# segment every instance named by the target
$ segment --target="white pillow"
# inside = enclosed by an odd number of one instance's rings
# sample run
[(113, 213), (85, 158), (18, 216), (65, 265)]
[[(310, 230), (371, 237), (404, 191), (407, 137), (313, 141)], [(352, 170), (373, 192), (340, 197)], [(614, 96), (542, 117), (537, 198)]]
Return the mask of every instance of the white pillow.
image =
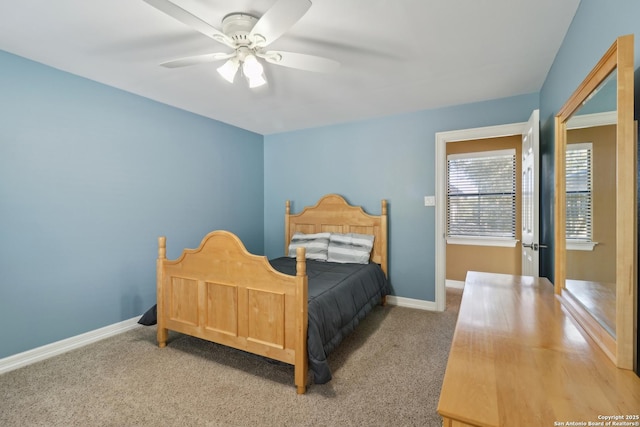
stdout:
[(373, 247), (374, 237), (373, 235), (351, 233), (346, 234), (332, 233), (329, 240), (328, 255), (327, 261), (339, 263), (352, 263), (365, 264), (369, 263), (370, 255)]
[(288, 256), (296, 258), (296, 249), (303, 246), (306, 250), (306, 258), (309, 259), (321, 261), (327, 261), (329, 240), (331, 233), (328, 232), (311, 234), (307, 234), (296, 232), (292, 237), (288, 249)]

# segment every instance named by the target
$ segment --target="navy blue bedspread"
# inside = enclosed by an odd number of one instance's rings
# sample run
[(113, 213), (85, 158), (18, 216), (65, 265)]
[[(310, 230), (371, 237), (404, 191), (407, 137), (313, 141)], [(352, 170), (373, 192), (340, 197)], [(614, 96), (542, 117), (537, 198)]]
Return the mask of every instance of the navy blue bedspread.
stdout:
[[(332, 377), (326, 358), (338, 345), (381, 300), (381, 298), (389, 293), (388, 282), (380, 266), (374, 263), (366, 264), (344, 264), (307, 260), (308, 292), (309, 301), (308, 312), (308, 346), (309, 367), (314, 375), (314, 383), (321, 384), (328, 382)], [(296, 275), (296, 258), (282, 257), (270, 260), (271, 265), (280, 272), (291, 275)]]

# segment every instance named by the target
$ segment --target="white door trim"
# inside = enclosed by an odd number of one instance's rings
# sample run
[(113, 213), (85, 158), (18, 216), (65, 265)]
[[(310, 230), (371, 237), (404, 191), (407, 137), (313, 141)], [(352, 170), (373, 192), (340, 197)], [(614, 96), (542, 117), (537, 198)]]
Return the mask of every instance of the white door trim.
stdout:
[(522, 134), (528, 122), (517, 123), (435, 133), (436, 141), (435, 145), (436, 153), (435, 172), (436, 170), (435, 185), (436, 208), (435, 241), (435, 302), (437, 311), (444, 311), (446, 306), (446, 242), (445, 235), (446, 213), (446, 144), (449, 142), (482, 139), (518, 135)]

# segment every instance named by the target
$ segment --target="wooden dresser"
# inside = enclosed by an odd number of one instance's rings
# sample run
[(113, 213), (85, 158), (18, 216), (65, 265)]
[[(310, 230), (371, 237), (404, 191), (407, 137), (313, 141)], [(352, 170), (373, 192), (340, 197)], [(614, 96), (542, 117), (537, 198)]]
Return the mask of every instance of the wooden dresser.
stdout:
[(640, 425), (640, 379), (634, 372), (616, 368), (609, 359), (577, 325), (555, 297), (553, 285), (545, 278), (468, 272), (437, 411), (443, 418), (445, 426), (501, 426)]

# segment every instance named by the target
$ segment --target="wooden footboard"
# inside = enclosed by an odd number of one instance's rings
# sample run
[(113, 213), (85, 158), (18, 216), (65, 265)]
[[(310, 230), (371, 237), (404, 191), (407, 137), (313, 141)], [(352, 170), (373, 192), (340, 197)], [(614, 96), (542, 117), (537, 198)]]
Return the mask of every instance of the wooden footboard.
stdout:
[(168, 330), (172, 330), (291, 364), (295, 366), (295, 382), (298, 394), (306, 391), (308, 364), (307, 360), (308, 290), (304, 247), (297, 250), (297, 272), (295, 277), (273, 270), (266, 257), (250, 254), (236, 235), (226, 231), (215, 231), (208, 234), (197, 249), (186, 249), (177, 260), (166, 260), (166, 238), (160, 236), (157, 265), (157, 339), (160, 347), (166, 346)]

